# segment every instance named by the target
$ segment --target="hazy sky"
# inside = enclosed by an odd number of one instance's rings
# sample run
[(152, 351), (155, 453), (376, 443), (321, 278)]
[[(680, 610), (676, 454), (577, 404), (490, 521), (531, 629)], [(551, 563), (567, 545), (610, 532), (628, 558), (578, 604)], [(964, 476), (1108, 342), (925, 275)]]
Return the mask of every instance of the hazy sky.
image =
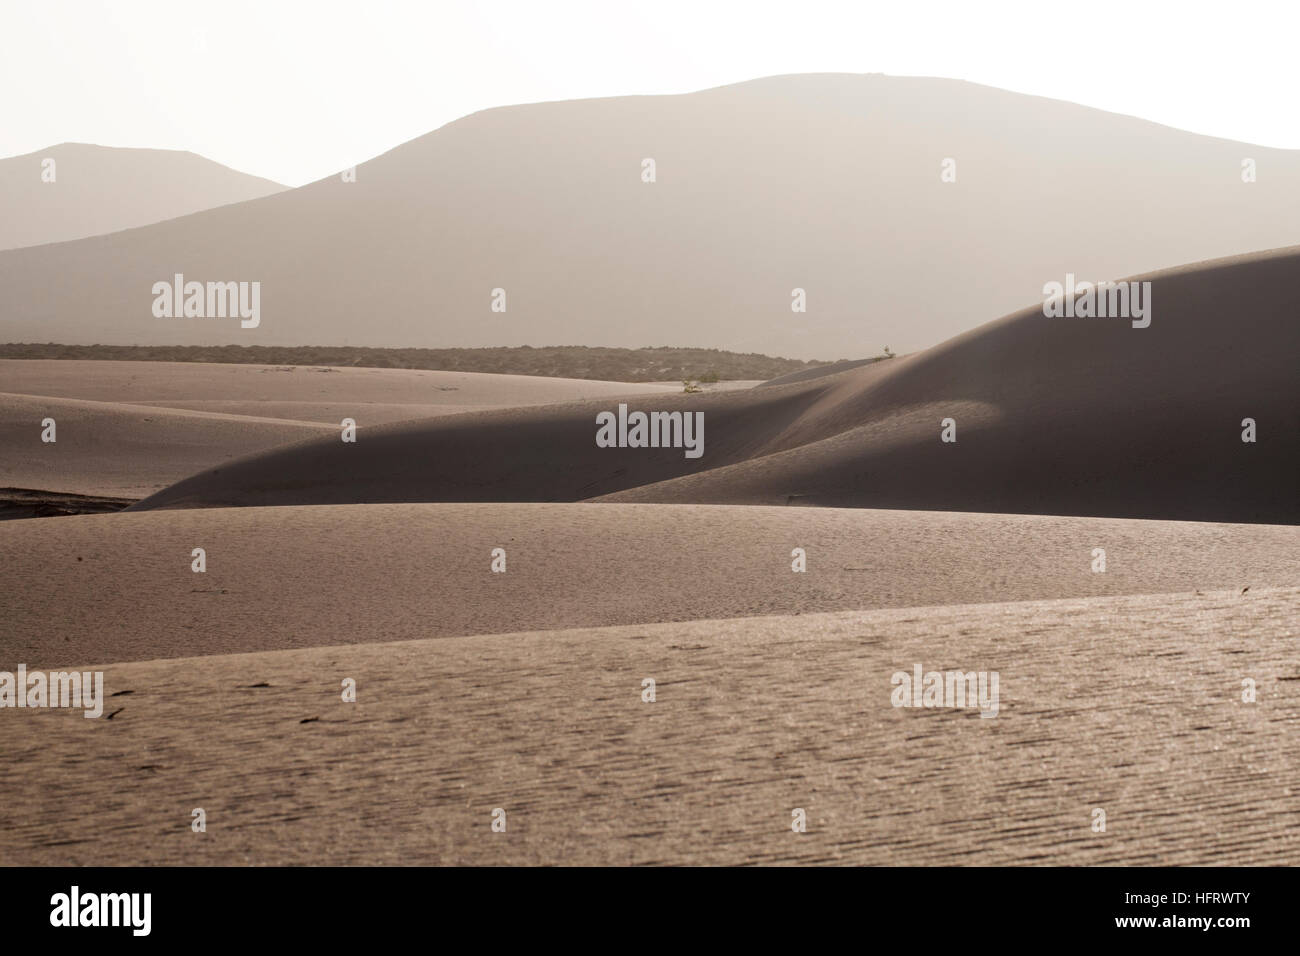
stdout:
[(28, 153), (64, 141), (190, 150), (243, 171), (295, 186), (329, 175), (478, 109), (521, 102), (642, 93), (679, 93), (779, 73), (840, 72), (946, 76), (1077, 102), (1203, 133), (1276, 147), (1300, 148), (1300, 57), (1295, 52), (1300, 3), (1092, 2), (1078, 4), (971, 2), (714, 2), (710, 0), (524, 0), (520, 2), (366, 2), (55, 0), (0, 0), (0, 156)]

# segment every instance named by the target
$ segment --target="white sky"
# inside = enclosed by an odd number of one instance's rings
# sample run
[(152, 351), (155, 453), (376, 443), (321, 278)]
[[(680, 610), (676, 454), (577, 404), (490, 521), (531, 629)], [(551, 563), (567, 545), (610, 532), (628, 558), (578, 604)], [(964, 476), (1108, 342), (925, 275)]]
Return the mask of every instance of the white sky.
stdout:
[(0, 0), (0, 156), (28, 153), (64, 141), (190, 150), (240, 170), (296, 186), (332, 174), (475, 110), (514, 103), (640, 93), (678, 93), (780, 73), (841, 72), (944, 76), (1078, 102), (1198, 132), (1270, 146), (1300, 149), (1300, 2), (1108, 2), (938, 2), (651, 0), (526, 0), (519, 2), (271, 0)]

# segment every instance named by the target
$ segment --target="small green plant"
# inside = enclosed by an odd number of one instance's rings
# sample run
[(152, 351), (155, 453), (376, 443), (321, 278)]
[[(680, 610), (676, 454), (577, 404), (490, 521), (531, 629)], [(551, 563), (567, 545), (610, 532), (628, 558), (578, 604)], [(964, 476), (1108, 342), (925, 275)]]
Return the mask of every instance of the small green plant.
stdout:
[(695, 382), (689, 379), (683, 379), (683, 393), (697, 393), (703, 391), (701, 387)]

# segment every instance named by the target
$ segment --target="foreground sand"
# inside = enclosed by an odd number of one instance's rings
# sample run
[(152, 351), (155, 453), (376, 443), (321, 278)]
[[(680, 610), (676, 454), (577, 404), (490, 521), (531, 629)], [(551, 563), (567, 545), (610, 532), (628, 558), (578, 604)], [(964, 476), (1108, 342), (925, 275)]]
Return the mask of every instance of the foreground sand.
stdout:
[[(0, 630), (0, 665), (56, 666), (532, 630), (894, 607), (1300, 585), (1300, 527), (1029, 516), (765, 507), (471, 503), (207, 509), (116, 514), (0, 523), (6, 605)], [(791, 571), (791, 551), (798, 546), (807, 552), (807, 573)], [(507, 573), (490, 572), (491, 551), (506, 549)], [(1107, 572), (1092, 572), (1092, 548), (1106, 549)], [(191, 552), (204, 547), (208, 571), (193, 573)]]
[[(12, 864), (393, 863), (1299, 864), (1300, 676), (1294, 653), (1300, 589), (1229, 591), (888, 610), (481, 636), (122, 664), (107, 667), (108, 719), (88, 720), (73, 711), (6, 711), (0, 751), (6, 769), (0, 811), (0, 859)], [(889, 674), (914, 665), (999, 671), (1001, 710), (994, 720), (971, 711), (894, 709)], [(1258, 702), (1240, 702), (1244, 677), (1257, 681)], [(344, 677), (357, 680), (357, 703), (339, 699)], [(191, 810), (206, 810), (207, 833), (191, 833)], [(491, 813), (500, 806), (507, 814), (506, 833), (491, 832)], [(807, 834), (789, 829), (795, 807), (807, 811)], [(1107, 812), (1106, 833), (1091, 830), (1094, 807)], [(655, 703), (640, 699), (646, 676), (657, 680)]]

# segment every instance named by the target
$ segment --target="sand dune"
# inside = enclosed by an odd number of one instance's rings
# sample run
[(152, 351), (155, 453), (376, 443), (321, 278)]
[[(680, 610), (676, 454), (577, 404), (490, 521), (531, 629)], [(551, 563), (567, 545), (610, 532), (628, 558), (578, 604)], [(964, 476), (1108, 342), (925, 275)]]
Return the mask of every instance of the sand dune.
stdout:
[[(338, 434), (338, 427), (305, 422), (103, 402), (0, 393), (0, 443), (5, 450), (0, 459), (0, 487), (140, 499), (191, 473), (319, 434)], [(56, 442), (43, 442), (43, 420), (54, 419)]]
[[(112, 234), (0, 252), (0, 339), (107, 343), (464, 345), (680, 343), (843, 361), (770, 380), (684, 394), (679, 383), (634, 384), (451, 372), (170, 363), (0, 360), (0, 515), (69, 515), (0, 523), (0, 669), (105, 669), (105, 717), (86, 721), (79, 710), (4, 710), (0, 861), (21, 864), (475, 863), (1299, 864), (1296, 620), (1300, 607), (1300, 375), (1300, 245), (1300, 202), (1300, 154), (1202, 137), (1097, 110), (945, 80), (829, 75), (774, 78), (692, 94), (542, 104), (478, 112), (335, 178), (188, 215), (178, 204), (274, 187), (187, 155), (60, 146), (58, 182), (39, 189), (39, 156), (0, 161), (0, 188), (19, 196), (0, 247), (110, 229)], [(260, 282), (261, 321), (154, 318), (151, 285), (179, 272), (192, 281)], [(1151, 286), (1149, 328), (1122, 318), (1045, 318), (1043, 282), (1109, 279), (1136, 275)], [(998, 672), (1000, 712), (892, 707), (891, 674), (912, 669)], [(681, 447), (599, 447), (596, 416), (620, 407), (704, 417), (700, 458)], [(114, 183), (116, 226), (87, 194), (118, 163), (138, 178)], [(807, 810), (808, 834), (791, 833), (791, 809)], [(339, 441), (341, 419), (358, 421), (357, 442)], [(1241, 181), (1243, 156), (1259, 163), (1259, 182)], [(193, 808), (206, 809), (208, 832), (190, 832)], [(490, 830), (495, 807), (509, 812), (507, 833)], [(807, 290), (807, 313), (791, 312), (793, 288)], [(886, 344), (906, 357), (871, 362)]]
[[(887, 372), (856, 388), (848, 372), (836, 392), (825, 397), (796, 448), (654, 486), (642, 486), (609, 497), (621, 501), (775, 503), (795, 494), (806, 504), (919, 507), (1235, 521), (1300, 522), (1294, 477), (1300, 473), (1300, 381), (1293, 358), (1300, 353), (1300, 248), (1188, 266), (1151, 276), (1155, 316), (1149, 329), (1133, 329), (1126, 320), (1045, 318), (1037, 305), (924, 352), (892, 363)], [(957, 443), (940, 442), (941, 419), (957, 421)], [(1245, 418), (1256, 421), (1257, 442), (1241, 441)]]
[(664, 391), (681, 392), (681, 383), (631, 383), (499, 374), (401, 369), (223, 364), (217, 363), (0, 359), (0, 391), (108, 402), (167, 405), (174, 402), (264, 402), (289, 406), (293, 403), (440, 406), (508, 406), (553, 403), (614, 395)]
[[(284, 186), (262, 178), (245, 174), (185, 151), (119, 148), (67, 142), (31, 154), (0, 159), (0, 250), (73, 240), (139, 227), (225, 205), (263, 197), (284, 190)], [(47, 160), (53, 160), (53, 182), (49, 178)]]
[[(353, 444), (331, 441), (287, 447), (222, 468), (220, 472), (196, 474), (141, 504), (145, 508), (414, 501), (573, 501), (677, 476), (694, 468), (746, 460), (768, 442), (772, 430), (794, 420), (809, 405), (817, 385), (802, 389), (772, 389), (693, 394), (663, 392), (640, 397), (622, 396), (552, 405), (469, 412), (437, 419), (380, 426), (370, 429)], [(620, 403), (651, 410), (705, 411), (707, 426), (705, 458), (687, 460), (682, 449), (637, 449), (641, 454), (595, 446), (595, 417), (599, 410), (615, 410)]]
[[(0, 668), (19, 662), (52, 666), (514, 631), (879, 608), (1300, 584), (1300, 527), (841, 509), (563, 504), (442, 504), (161, 511), (0, 523), (8, 603), (0, 636)], [(490, 572), (493, 548), (506, 550), (506, 573)], [(808, 571), (792, 572), (792, 549), (806, 550)], [(192, 549), (206, 551), (206, 572), (191, 571)], [(1107, 570), (1092, 572), (1092, 550), (1106, 549)]]
[(771, 387), (804, 382), (877, 363), (881, 360), (874, 358), (851, 360), (841, 360), (822, 366), (799, 370), (758, 384), (762, 387)]
[[(459, 638), (118, 664), (105, 669), (106, 719), (85, 720), (79, 711), (8, 711), (20, 728), (0, 735), (0, 759), (11, 769), (0, 806), (0, 858), (25, 865), (211, 864), (891, 864), (1300, 865), (1300, 830), (1294, 798), (1300, 746), (1293, 622), (1300, 613), (1300, 587), (1274, 590), (1116, 597), (777, 617)], [(923, 667), (999, 672), (999, 716), (983, 720), (972, 710), (894, 709), (890, 674)], [(356, 681), (357, 703), (342, 703), (339, 686), (346, 676)], [(1257, 681), (1258, 702), (1240, 702), (1244, 677)], [(791, 832), (792, 809), (805, 809), (808, 833)], [(190, 832), (195, 807), (206, 810), (207, 833)], [(506, 833), (490, 831), (493, 809), (506, 810)], [(1091, 832), (1094, 808), (1107, 811), (1106, 833)], [(655, 702), (640, 698), (646, 677), (656, 680)]]
[[(548, 345), (571, 342), (635, 347), (675, 342), (799, 358), (836, 359), (926, 348), (1035, 299), (1044, 282), (1071, 271), (1094, 282), (1218, 256), (1300, 243), (1300, 151), (1271, 149), (1182, 132), (1138, 119), (952, 80), (831, 74), (775, 77), (679, 96), (628, 97), (506, 107), (470, 115), (358, 166), (355, 183), (334, 176), (297, 189), (104, 238), (0, 254), (0, 340), (85, 343), (433, 346)], [(237, 319), (155, 319), (151, 286), (180, 272), (193, 281), (261, 281), (262, 315), (257, 329), (241, 329)], [(794, 288), (807, 291), (807, 313), (791, 313)], [(1258, 181), (1242, 183), (1242, 158), (1257, 162)], [(497, 287), (507, 292), (507, 312), (489, 310)], [(956, 161), (956, 182), (940, 180), (945, 158)], [(645, 158), (656, 161), (656, 182), (641, 181)]]
[[(1209, 262), (1138, 278), (1151, 283), (1152, 322), (1135, 329), (1127, 318), (1046, 318), (1039, 304), (981, 327), (926, 352), (786, 384), (734, 393), (654, 396), (631, 409), (704, 412), (705, 454), (692, 460), (679, 448), (599, 448), (595, 442), (597, 413), (617, 407), (611, 400), (481, 413), (375, 428), (353, 446), (329, 439), (274, 451), (181, 482), (137, 506), (155, 508), (410, 501), (615, 501), (736, 504), (798, 504), (1285, 523), (1300, 521), (1294, 486), (1300, 467), (1300, 380), (1293, 365), (1300, 348), (1300, 248)], [(1258, 442), (1242, 443), (1242, 421), (1256, 420)], [(956, 421), (956, 443), (941, 442), (941, 421)]]
[[(363, 431), (377, 424), (453, 414), (468, 410), (557, 402), (590, 397), (682, 391), (674, 386), (419, 370), (56, 360), (0, 360), (0, 441), (7, 452), (0, 458), (0, 487), (141, 498), (197, 472), (258, 452), (294, 443), (314, 435), (339, 435), (342, 419), (352, 417)], [(41, 442), (41, 420), (55, 418), (58, 441), (52, 445)]]
[(344, 418), (351, 418), (359, 424), (363, 422), (368, 426), (461, 413), (468, 410), (488, 410), (512, 406), (448, 404), (402, 404), (351, 402), (283, 402), (248, 400), (171, 400), (163, 402), (138, 403), (146, 406), (205, 411), (234, 416), (268, 417), (338, 426)]

